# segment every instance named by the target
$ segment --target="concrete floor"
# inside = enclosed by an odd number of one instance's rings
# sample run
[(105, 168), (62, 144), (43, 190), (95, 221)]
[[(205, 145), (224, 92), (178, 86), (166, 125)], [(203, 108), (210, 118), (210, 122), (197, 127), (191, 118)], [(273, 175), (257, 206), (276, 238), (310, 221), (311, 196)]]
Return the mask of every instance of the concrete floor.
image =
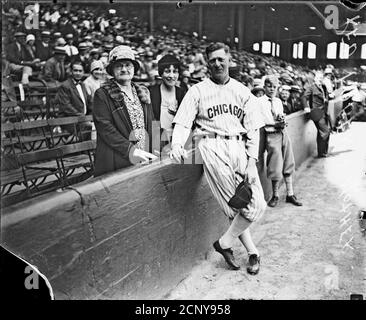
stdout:
[(281, 202), (277, 208), (268, 208), (261, 220), (252, 226), (252, 233), (261, 255), (261, 271), (256, 277), (246, 273), (247, 255), (243, 246), (238, 242), (234, 248), (234, 253), (242, 268), (238, 271), (228, 270), (222, 257), (212, 249), (207, 259), (199, 262), (188, 277), (163, 298), (168, 299), (331, 299), (349, 300), (351, 293), (363, 294), (366, 300), (366, 237), (361, 231), (358, 218), (359, 209), (366, 209), (366, 123), (352, 123), (351, 129), (343, 133), (332, 134), (330, 144), (330, 157), (323, 159), (312, 158), (305, 162), (296, 173), (294, 179), (295, 193), (304, 204), (301, 208), (285, 203), (285, 191), (283, 185), (281, 191)]

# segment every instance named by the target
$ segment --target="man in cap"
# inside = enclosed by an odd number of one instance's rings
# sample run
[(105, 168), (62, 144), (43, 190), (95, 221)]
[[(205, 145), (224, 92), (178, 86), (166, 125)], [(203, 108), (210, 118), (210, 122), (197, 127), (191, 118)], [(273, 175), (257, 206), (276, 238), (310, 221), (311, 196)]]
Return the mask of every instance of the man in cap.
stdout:
[(32, 68), (36, 63), (25, 47), (25, 43), (26, 37), (25, 33), (21, 32), (16, 32), (14, 35), (16, 41), (9, 44), (6, 49), (6, 57), (8, 61), (16, 66), (18, 76), (21, 76), (21, 81), (24, 85), (29, 83), (29, 78), (32, 74)]
[(52, 55), (52, 50), (50, 45), (50, 41), (51, 33), (48, 31), (42, 31), (41, 34), (41, 39), (36, 40), (35, 44), (36, 50), (36, 57), (40, 59), (40, 61), (45, 63)]
[(78, 49), (73, 45), (74, 39), (74, 38), (73, 34), (70, 33), (65, 36), (66, 42), (65, 49), (67, 54), (70, 59), (72, 62), (79, 53)]
[(332, 78), (334, 77), (332, 68), (328, 67), (324, 69), (324, 73), (323, 84), (325, 86), (329, 95), (329, 98), (334, 98), (333, 92), (334, 90), (334, 85), (333, 80)]
[(290, 103), (292, 107), (293, 112), (295, 112), (301, 110), (302, 110), (302, 106), (301, 97), (302, 92), (301, 88), (297, 85), (292, 85), (290, 91)]
[(252, 94), (258, 98), (264, 95), (265, 93), (265, 91), (262, 84), (262, 80), (258, 78), (255, 78), (253, 81), (253, 87), (251, 91)]
[(78, 47), (79, 53), (74, 59), (76, 61), (78, 60), (82, 62), (84, 68), (84, 72), (87, 73), (91, 72), (90, 71), (90, 64), (91, 64), (88, 47), (86, 43), (82, 42), (83, 43), (80, 43)]
[(65, 59), (67, 55), (65, 49), (62, 47), (55, 47), (54, 52), (54, 56), (47, 60), (43, 70), (43, 72), (42, 76), (45, 81), (55, 81), (60, 82), (65, 81), (67, 77), (65, 63)]
[(276, 97), (276, 94), (279, 84), (277, 77), (272, 75), (266, 77), (264, 83), (265, 95), (258, 99), (262, 115), (265, 122), (265, 145), (267, 152), (267, 176), (272, 182), (272, 189), (273, 193), (272, 197), (268, 203), (269, 207), (276, 207), (279, 201), (279, 188), (280, 182), (284, 177), (287, 191), (286, 201), (297, 206), (302, 206), (302, 203), (298, 201), (294, 194), (292, 182), (292, 177), (295, 170), (295, 162), (291, 142), (285, 127), (286, 125), (282, 101)]

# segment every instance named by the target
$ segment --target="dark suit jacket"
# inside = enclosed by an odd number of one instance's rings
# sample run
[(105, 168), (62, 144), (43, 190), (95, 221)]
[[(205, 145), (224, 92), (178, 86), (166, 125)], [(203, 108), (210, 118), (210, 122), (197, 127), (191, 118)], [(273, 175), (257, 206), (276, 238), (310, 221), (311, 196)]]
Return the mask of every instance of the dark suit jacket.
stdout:
[(49, 43), (48, 47), (45, 47), (42, 42), (43, 41), (37, 41), (35, 42), (36, 50), (36, 57), (40, 59), (42, 61), (47, 61), (52, 55), (52, 51), (51, 46)]
[(23, 61), (29, 61), (27, 62), (34, 60), (30, 56), (26, 49), (24, 45), (21, 45), (20, 50), (19, 49), (16, 43), (17, 42), (11, 42), (7, 47), (7, 51), (6, 49), (7, 55), (7, 60), (12, 63), (20, 65), (22, 60)]
[[(132, 148), (134, 148), (135, 138), (131, 133), (133, 129), (130, 117), (125, 104), (123, 96), (116, 84), (113, 84), (113, 80), (109, 80), (100, 88), (96, 92), (94, 96), (93, 107), (93, 116), (94, 122), (97, 132), (97, 144), (95, 158), (95, 171), (94, 176), (98, 176), (108, 172), (110, 172), (132, 165), (129, 159), (129, 155)], [(150, 102), (150, 98), (143, 99), (142, 95), (138, 94), (144, 113), (145, 128), (149, 134), (148, 145), (145, 150), (151, 152), (152, 140), (152, 111)], [(141, 89), (148, 94), (147, 88), (135, 85), (135, 87)]]
[(304, 107), (309, 106), (311, 110), (310, 116), (313, 121), (317, 122), (326, 115), (327, 111), (327, 104), (328, 100), (326, 87), (323, 85), (321, 89), (314, 83), (306, 89), (304, 94), (302, 98), (302, 102)]
[[(60, 63), (55, 59), (57, 58), (53, 57), (49, 59), (48, 59), (44, 67), (42, 74), (42, 78), (46, 81), (57, 81), (61, 82), (66, 80), (67, 76), (66, 72), (66, 68), (64, 67), (64, 75), (65, 76), (61, 77), (61, 68)], [(64, 65), (65, 66), (65, 62)]]
[[(161, 84), (158, 85), (156, 85), (149, 87), (150, 95), (151, 95), (152, 107), (154, 116), (154, 120), (160, 121), (161, 103), (161, 93), (160, 88)], [(178, 108), (183, 98), (186, 93), (186, 91), (179, 87), (175, 87), (176, 89), (176, 97), (178, 104)]]
[[(54, 102), (59, 108), (58, 116), (62, 117), (73, 116), (84, 115), (84, 105), (75, 84), (71, 78), (63, 82), (58, 91), (54, 100)], [(83, 92), (86, 103), (87, 109), (87, 114), (91, 114), (92, 102), (91, 96), (87, 94), (87, 92), (84, 84), (81, 82), (81, 87)]]
[(320, 88), (314, 83), (306, 89), (304, 94), (302, 98), (303, 105), (306, 106), (308, 101), (310, 109), (317, 108), (322, 108), (326, 105), (327, 99), (327, 92), (326, 88), (322, 85), (322, 89)]

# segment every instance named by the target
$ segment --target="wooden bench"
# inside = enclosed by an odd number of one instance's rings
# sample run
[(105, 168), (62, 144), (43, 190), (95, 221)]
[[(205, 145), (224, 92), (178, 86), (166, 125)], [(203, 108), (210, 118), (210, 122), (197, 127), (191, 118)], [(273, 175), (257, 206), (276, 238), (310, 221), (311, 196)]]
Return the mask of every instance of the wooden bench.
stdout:
[(90, 141), (86, 141), (67, 145), (60, 146), (59, 148), (61, 156), (61, 166), (65, 185), (69, 185), (80, 182), (93, 175), (94, 171), (94, 154), (96, 146), (96, 141), (88, 140)]

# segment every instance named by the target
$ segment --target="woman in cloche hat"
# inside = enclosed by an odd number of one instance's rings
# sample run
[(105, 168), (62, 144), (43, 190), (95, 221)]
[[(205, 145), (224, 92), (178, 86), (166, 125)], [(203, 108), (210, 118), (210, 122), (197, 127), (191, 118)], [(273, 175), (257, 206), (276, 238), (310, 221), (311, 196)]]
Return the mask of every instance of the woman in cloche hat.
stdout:
[(139, 62), (135, 58), (134, 54), (131, 48), (123, 44), (112, 49), (109, 55), (106, 71), (112, 78), (107, 80), (94, 94), (93, 113), (94, 121), (97, 133), (97, 143), (95, 161), (95, 177), (110, 172), (135, 164), (148, 161), (157, 157), (150, 153), (152, 146), (152, 111), (149, 92), (146, 87), (135, 84), (132, 80), (135, 74), (140, 67)]

